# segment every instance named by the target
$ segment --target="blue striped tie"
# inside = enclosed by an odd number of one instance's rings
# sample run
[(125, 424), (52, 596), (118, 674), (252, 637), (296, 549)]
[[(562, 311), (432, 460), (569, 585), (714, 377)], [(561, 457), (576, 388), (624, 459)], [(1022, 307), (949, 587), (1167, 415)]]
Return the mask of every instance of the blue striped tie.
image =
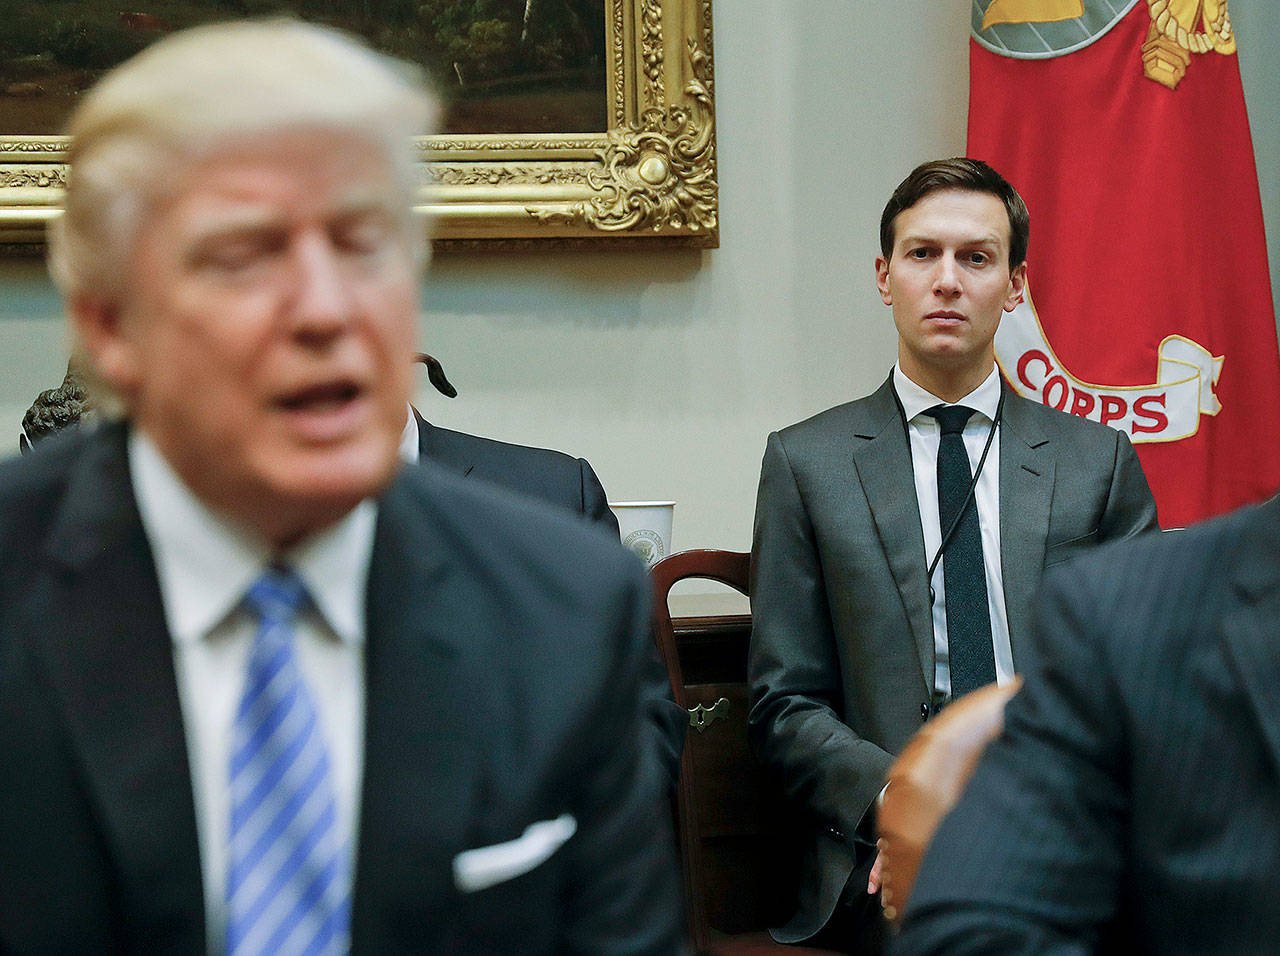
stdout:
[(247, 668), (243, 693), (233, 724), (230, 770), (231, 809), (226, 950), (229, 956), (256, 954), (339, 954), (350, 949), (350, 882), (348, 855), (338, 827), (329, 759), (313, 701), (299, 669), (294, 649), (293, 620), (308, 599), (303, 584), (291, 571), (271, 569), (249, 588), (244, 605), (259, 621)]

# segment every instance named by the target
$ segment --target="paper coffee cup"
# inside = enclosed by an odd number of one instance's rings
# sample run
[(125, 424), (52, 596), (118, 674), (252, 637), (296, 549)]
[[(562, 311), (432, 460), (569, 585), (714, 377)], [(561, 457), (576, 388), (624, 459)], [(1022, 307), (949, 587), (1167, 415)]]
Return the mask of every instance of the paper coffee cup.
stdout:
[(671, 553), (671, 541), (674, 501), (631, 501), (627, 502), (610, 502), (609, 506), (618, 520), (621, 539), (624, 546), (636, 553), (647, 566), (651, 566)]

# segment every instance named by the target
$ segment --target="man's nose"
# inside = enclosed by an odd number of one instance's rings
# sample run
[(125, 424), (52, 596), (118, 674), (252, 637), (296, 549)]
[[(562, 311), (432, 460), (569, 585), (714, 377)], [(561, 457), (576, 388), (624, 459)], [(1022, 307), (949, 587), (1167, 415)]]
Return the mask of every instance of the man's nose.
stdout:
[(352, 314), (352, 294), (343, 268), (342, 257), (326, 236), (315, 234), (299, 238), (294, 255), (295, 280), (293, 290), (292, 313), (297, 332), (311, 339), (324, 340), (342, 331)]
[(961, 290), (961, 279), (958, 264), (954, 256), (947, 253), (938, 257), (935, 269), (934, 282), (934, 292), (937, 294), (950, 296), (959, 294)]

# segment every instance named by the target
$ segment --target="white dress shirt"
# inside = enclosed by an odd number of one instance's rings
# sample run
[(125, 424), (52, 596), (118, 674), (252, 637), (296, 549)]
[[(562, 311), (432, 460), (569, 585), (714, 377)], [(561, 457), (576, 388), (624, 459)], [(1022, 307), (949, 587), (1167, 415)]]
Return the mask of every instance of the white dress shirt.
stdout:
[(166, 619), (173, 643), (176, 674), (191, 770), (206, 911), (206, 932), (210, 953), (223, 953), (226, 922), (225, 892), (230, 822), (229, 783), (232, 724), (242, 691), (248, 654), (255, 635), (255, 620), (239, 605), (249, 587), (272, 561), (283, 561), (301, 577), (312, 600), (295, 625), (297, 662), (315, 702), (322, 733), (328, 746), (340, 829), (354, 853), (363, 754), (365, 598), (377, 508), (372, 501), (361, 502), (346, 518), (283, 555), (274, 555), (264, 543), (252, 540), (198, 500), (144, 435), (133, 429), (127, 443), (133, 488), (156, 565)]
[[(944, 402), (912, 381), (895, 365), (892, 380), (907, 420), (916, 494), (924, 538), (926, 565), (932, 562), (941, 545), (942, 531), (939, 518), (937, 462), (941, 434), (939, 422), (923, 412), (937, 405), (960, 404), (975, 409), (962, 434), (972, 473), (976, 470), (1000, 401), (1001, 381), (996, 367), (978, 387), (955, 403)], [(1000, 430), (998, 426), (974, 493), (979, 519), (997, 682), (1005, 685), (1014, 675), (1000, 559), (999, 476)], [(943, 697), (951, 696), (944, 574), (945, 555), (936, 567), (931, 581), (936, 597), (932, 609), (935, 655), (934, 693)]]
[(412, 406), (408, 405), (407, 423), (403, 428), (399, 444), (399, 454), (402, 461), (409, 464), (417, 464), (420, 457), (420, 439), (419, 426)]

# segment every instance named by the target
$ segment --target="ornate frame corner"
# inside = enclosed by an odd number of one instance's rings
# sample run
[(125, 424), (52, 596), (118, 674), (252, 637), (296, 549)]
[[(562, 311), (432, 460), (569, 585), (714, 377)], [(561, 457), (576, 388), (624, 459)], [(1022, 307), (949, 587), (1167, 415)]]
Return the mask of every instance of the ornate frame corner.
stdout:
[[(711, 0), (605, 0), (607, 47), (610, 59), (607, 80), (608, 128), (604, 133), (560, 134), (511, 134), (423, 137), (417, 145), (423, 160), (419, 210), (431, 218), (437, 243), (443, 247), (559, 244), (600, 247), (660, 244), (713, 248), (718, 246), (718, 186), (716, 164)], [(0, 134), (0, 249), (33, 249), (42, 243), (46, 223), (57, 216), (66, 174), (67, 138)]]

